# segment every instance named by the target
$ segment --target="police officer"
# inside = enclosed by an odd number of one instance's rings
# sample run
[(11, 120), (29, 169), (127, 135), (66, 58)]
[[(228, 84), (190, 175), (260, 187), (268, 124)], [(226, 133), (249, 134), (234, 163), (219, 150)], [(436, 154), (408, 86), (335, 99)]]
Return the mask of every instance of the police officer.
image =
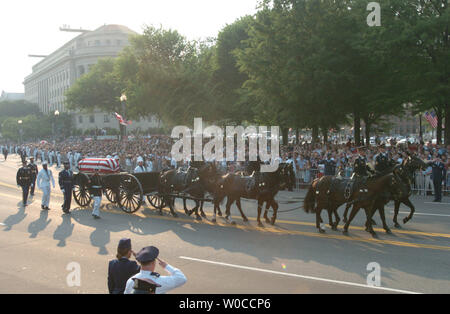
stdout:
[(43, 192), (41, 207), (44, 210), (50, 210), (48, 206), (50, 202), (51, 184), (53, 185), (53, 188), (55, 188), (55, 183), (53, 175), (51, 170), (49, 168), (48, 170), (48, 165), (47, 161), (44, 161), (43, 165), (42, 163), (43, 169), (38, 173), (37, 180), (37, 184), (38, 188), (42, 190)]
[(17, 185), (21, 187), (23, 192), (23, 206), (27, 206), (27, 202), (29, 193), (30, 186), (32, 181), (32, 174), (31, 169), (27, 166), (27, 162), (25, 160), (23, 163), (23, 167), (20, 168), (17, 173), (16, 178)]
[[(184, 274), (178, 269), (173, 267), (162, 260), (158, 259), (159, 251), (156, 247), (150, 246), (142, 249), (136, 256), (137, 261), (141, 264), (141, 269), (139, 273), (133, 276), (128, 280), (126, 285), (125, 294), (130, 294), (149, 293), (151, 292), (144, 290), (147, 288), (142, 286), (142, 280), (149, 280), (160, 287), (155, 287), (155, 294), (163, 294), (171, 290), (181, 286), (186, 283), (187, 280)], [(156, 261), (158, 261), (159, 265), (167, 271), (171, 276), (161, 276), (157, 273), (154, 272), (156, 265)]]
[(352, 178), (359, 177), (366, 177), (370, 174), (374, 174), (374, 171), (367, 165), (366, 160), (363, 156), (358, 156), (354, 162), (353, 167), (353, 173), (354, 171)]
[(375, 168), (376, 172), (381, 173), (385, 171), (394, 164), (395, 164), (395, 162), (389, 159), (387, 152), (386, 154), (385, 145), (383, 144), (379, 146), (379, 154), (376, 155), (375, 160)]
[(74, 184), (73, 179), (73, 173), (70, 169), (70, 163), (67, 161), (64, 162), (64, 167), (65, 169), (60, 172), (59, 175), (59, 184), (60, 188), (64, 195), (64, 204), (62, 205), (62, 209), (64, 213), (69, 214), (70, 212), (72, 196), (72, 192)]
[(129, 261), (131, 255), (135, 255), (132, 249), (131, 243), (131, 239), (121, 239), (119, 242), (117, 252), (116, 259), (109, 262), (108, 275), (108, 288), (110, 294), (123, 294), (126, 286), (127, 280), (135, 274), (139, 273), (140, 269), (139, 265), (134, 261)]
[(102, 199), (102, 191), (103, 191), (101, 178), (99, 174), (97, 169), (94, 174), (89, 181), (89, 188), (90, 194), (94, 201), (92, 216), (96, 219), (100, 219), (100, 207)]
[(438, 156), (433, 162), (428, 164), (432, 167), (432, 177), (434, 188), (435, 194), (435, 198), (433, 202), (441, 202), (442, 198), (442, 182), (445, 182), (446, 176), (446, 171), (444, 163), (442, 161), (442, 156)]
[(39, 171), (37, 166), (34, 162), (34, 158), (32, 155), (30, 158), (29, 168), (31, 169), (32, 175), (31, 179), (32, 179), (30, 194), (32, 196), (34, 196), (35, 188), (37, 177)]
[(327, 176), (334, 176), (336, 173), (336, 163), (334, 159), (335, 158), (332, 158), (331, 154), (327, 154), (327, 159), (320, 161), (319, 164), (323, 164), (324, 166), (324, 175)]
[(19, 154), (21, 158), (22, 162), (22, 163), (26, 162), (26, 153), (25, 149), (21, 148), (20, 147)]

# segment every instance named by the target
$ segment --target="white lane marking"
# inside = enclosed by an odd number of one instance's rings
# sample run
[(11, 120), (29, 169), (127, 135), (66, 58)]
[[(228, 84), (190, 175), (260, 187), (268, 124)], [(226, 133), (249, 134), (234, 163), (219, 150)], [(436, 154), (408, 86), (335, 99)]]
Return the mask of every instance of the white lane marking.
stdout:
[(0, 225), (5, 226), (7, 225), (3, 223), (0, 223)]
[[(423, 213), (419, 213), (415, 212), (414, 215), (431, 216), (448, 217), (450, 217), (450, 215), (438, 214), (433, 214)], [(410, 212), (407, 212), (399, 211), (400, 214), (410, 214)], [(391, 213), (394, 213), (394, 211), (391, 211)]]
[(276, 271), (252, 267), (231, 264), (200, 259), (182, 256), (179, 257), (182, 259), (194, 261), (224, 266), (242, 269), (255, 271), (269, 273), (273, 274), (293, 277), (312, 280), (344, 285), (354, 286), (356, 287), (372, 289), (409, 294), (419, 294), (421, 293), (409, 291), (389, 288), (381, 287), (375, 287), (356, 283), (341, 281), (322, 278), (295, 274)]
[(446, 205), (450, 205), (450, 203), (435, 202), (423, 202), (426, 204), (439, 204)]

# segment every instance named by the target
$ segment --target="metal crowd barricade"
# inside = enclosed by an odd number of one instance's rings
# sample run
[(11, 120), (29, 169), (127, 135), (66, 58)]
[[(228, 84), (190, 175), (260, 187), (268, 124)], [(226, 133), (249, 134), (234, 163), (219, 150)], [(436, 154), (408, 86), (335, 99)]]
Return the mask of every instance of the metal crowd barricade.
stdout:
[[(413, 193), (420, 196), (430, 196), (434, 195), (434, 184), (430, 174), (424, 174), (421, 172), (416, 172), (412, 188)], [(446, 179), (442, 184), (442, 192), (444, 196), (450, 196), (450, 173), (447, 173)]]

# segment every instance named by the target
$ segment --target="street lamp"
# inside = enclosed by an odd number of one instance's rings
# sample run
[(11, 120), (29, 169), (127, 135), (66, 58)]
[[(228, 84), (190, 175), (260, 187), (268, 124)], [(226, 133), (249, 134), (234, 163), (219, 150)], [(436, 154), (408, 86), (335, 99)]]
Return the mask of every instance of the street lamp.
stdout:
[[(126, 94), (122, 94), (120, 98), (121, 103), (122, 107), (122, 116), (124, 120), (126, 117), (126, 104), (127, 98)], [(123, 125), (123, 130), (124, 138), (126, 138), (127, 134), (127, 130), (125, 125)]]
[(18, 120), (19, 127), (20, 143), (21, 145), (22, 143), (22, 138), (23, 130), (22, 126), (23, 122), (22, 120)]
[(52, 129), (53, 139), (55, 142), (55, 123), (56, 119), (60, 114), (60, 113), (57, 109), (54, 113), (55, 119), (52, 120)]

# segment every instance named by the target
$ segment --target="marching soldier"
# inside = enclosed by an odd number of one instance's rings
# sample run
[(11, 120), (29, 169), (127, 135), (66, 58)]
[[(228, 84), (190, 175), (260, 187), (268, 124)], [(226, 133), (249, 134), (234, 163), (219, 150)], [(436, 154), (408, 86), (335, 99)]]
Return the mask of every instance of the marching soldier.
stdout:
[(94, 203), (92, 215), (95, 219), (100, 219), (100, 207), (102, 199), (102, 182), (101, 178), (98, 173), (97, 169), (89, 182), (89, 189), (92, 199), (93, 197)]
[(32, 174), (31, 169), (27, 166), (27, 162), (25, 160), (23, 163), (23, 167), (20, 168), (17, 173), (16, 178), (17, 185), (21, 187), (22, 188), (23, 196), (23, 206), (27, 206), (27, 202), (29, 193), (30, 186), (32, 181)]
[[(156, 247), (151, 246), (142, 249), (136, 256), (137, 261), (141, 264), (141, 271), (137, 274), (130, 278), (127, 282), (125, 290), (125, 294), (148, 294), (153, 293), (160, 294), (164, 294), (169, 291), (181, 286), (185, 284), (187, 280), (184, 274), (178, 269), (173, 267), (162, 260), (158, 259), (159, 251)], [(154, 272), (156, 265), (156, 261), (158, 261), (160, 266), (170, 273), (170, 276), (160, 276), (160, 274)]]
[(3, 149), (3, 153), (5, 161), (7, 160), (8, 154), (8, 150), (5, 146)]
[(110, 294), (123, 294), (126, 286), (127, 280), (134, 275), (140, 272), (140, 268), (135, 261), (129, 261), (130, 257), (135, 254), (132, 250), (131, 239), (121, 239), (119, 242), (117, 252), (116, 259), (109, 262), (108, 275), (108, 289)]
[(43, 169), (38, 173), (37, 180), (37, 184), (38, 188), (42, 190), (43, 192), (41, 207), (44, 210), (50, 210), (49, 208), (51, 188), (50, 183), (54, 186), (52, 187), (55, 188), (55, 183), (54, 178), (52, 172), (48, 167), (47, 161), (44, 161), (43, 165), (42, 163)]
[(65, 169), (60, 172), (59, 175), (59, 184), (60, 188), (64, 195), (64, 204), (62, 205), (62, 209), (65, 214), (69, 214), (70, 212), (72, 197), (72, 192), (74, 184), (73, 179), (73, 173), (70, 169), (70, 163), (67, 161), (64, 162), (64, 167)]
[(30, 194), (32, 196), (34, 196), (35, 188), (37, 177), (39, 171), (37, 166), (34, 162), (34, 158), (32, 155), (30, 158), (29, 168), (31, 169), (32, 174), (31, 181), (32, 179)]

